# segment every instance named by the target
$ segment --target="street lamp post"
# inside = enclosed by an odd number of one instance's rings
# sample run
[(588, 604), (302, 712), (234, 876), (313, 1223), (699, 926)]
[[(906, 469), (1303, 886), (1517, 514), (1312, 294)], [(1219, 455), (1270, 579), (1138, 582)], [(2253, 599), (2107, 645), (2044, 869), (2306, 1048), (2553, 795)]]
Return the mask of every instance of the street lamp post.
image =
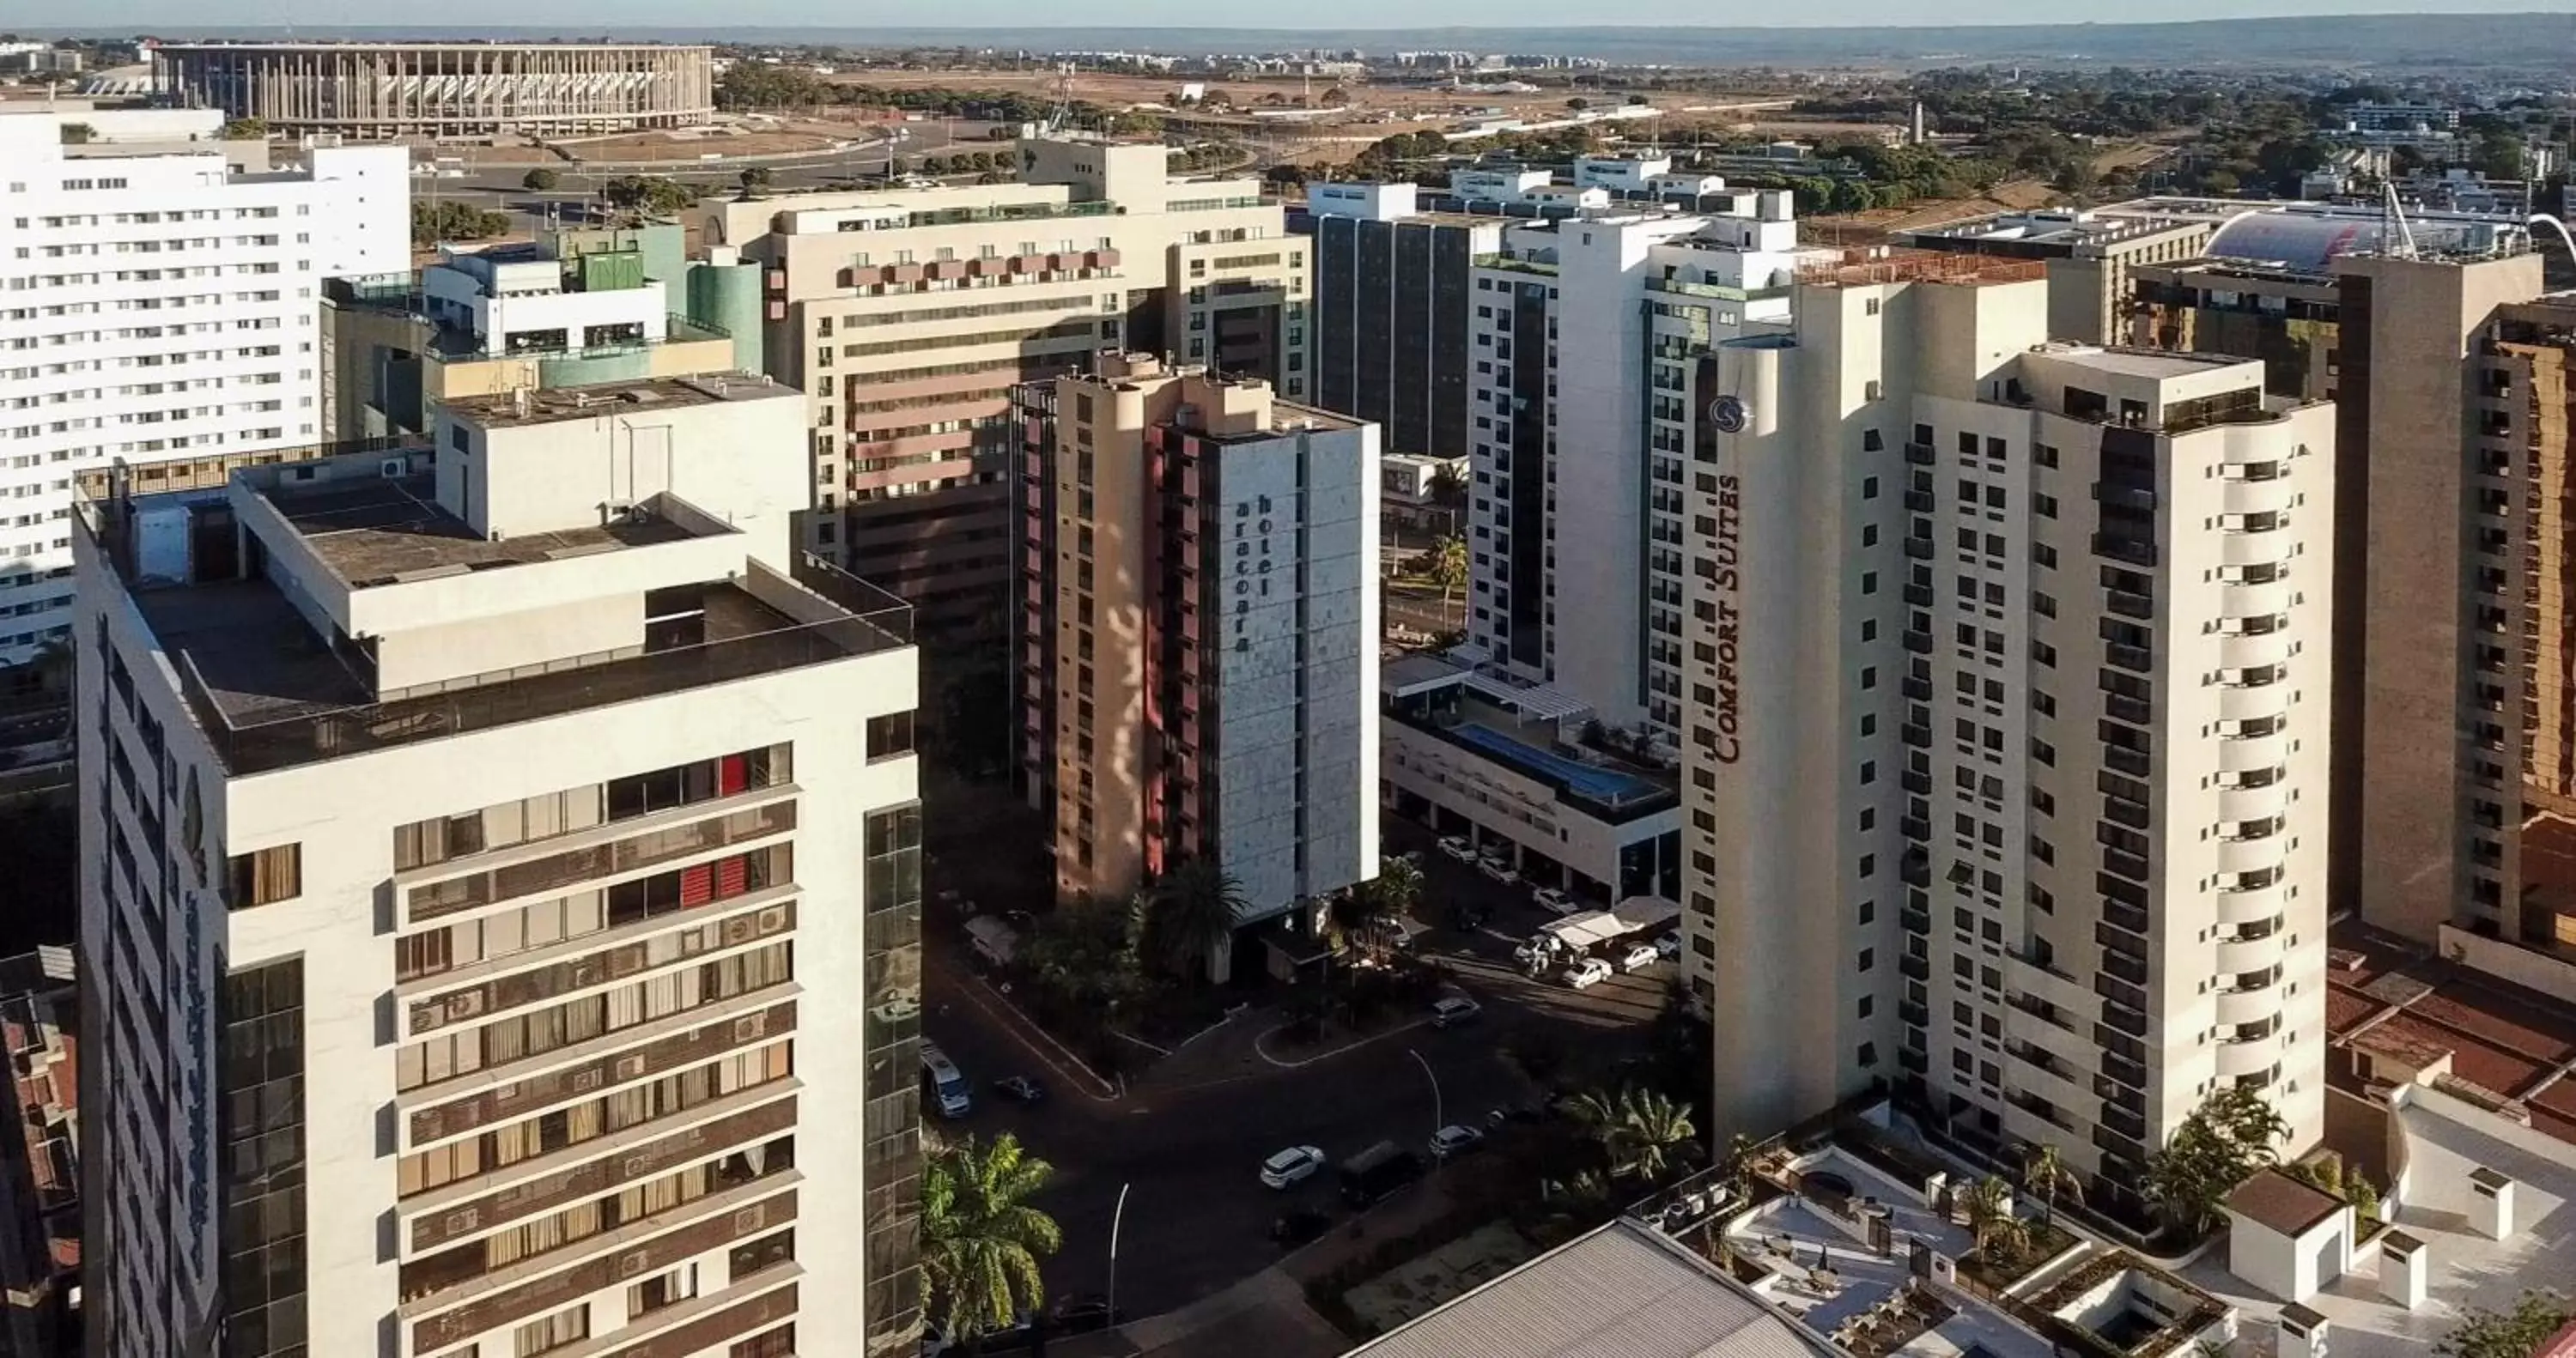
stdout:
[(1117, 1324), (1116, 1291), (1116, 1279), (1119, 1235), (1123, 1220), (1123, 1209), (1133, 1182), (1122, 1184), (1114, 1211), (1108, 1251), (1109, 1268), (1107, 1294), (1108, 1321), (1113, 1327)]
[(1435, 1119), (1435, 1134), (1446, 1125), (1440, 1086), (1433, 1068), (1417, 1049), (1407, 1048), (1408, 1053), (1422, 1069), (1431, 1087), (1434, 1099)]

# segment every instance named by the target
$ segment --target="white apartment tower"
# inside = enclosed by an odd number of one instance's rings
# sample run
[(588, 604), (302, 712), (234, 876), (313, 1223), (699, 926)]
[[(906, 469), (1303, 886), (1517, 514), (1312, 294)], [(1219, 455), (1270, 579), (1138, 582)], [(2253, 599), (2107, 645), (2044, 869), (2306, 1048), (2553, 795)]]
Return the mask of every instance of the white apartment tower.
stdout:
[(130, 465), (308, 447), (322, 440), (317, 320), (324, 278), (404, 270), (409, 260), (407, 152), (397, 147), (314, 148), (301, 169), (249, 174), (229, 169), (223, 152), (66, 158), (61, 142), (62, 116), (36, 110), (0, 114), (0, 663), (17, 663), (66, 631), (70, 618), (72, 481), (119, 460)]
[(2333, 407), (2265, 396), (2260, 362), (2047, 344), (2047, 288), (2033, 263), (1897, 254), (1803, 274), (1790, 325), (1717, 344), (1694, 365), (1687, 397), (1701, 421), (1691, 458), (1686, 772), (1689, 968), (1713, 999), (1720, 1132), (1774, 1130), (1884, 1082), (1957, 1139), (2000, 1149), (2024, 1142), (2059, 1146), (2098, 1205), (2132, 1205), (2145, 1157), (2222, 1084), (2265, 1090), (2307, 1146), (2322, 1134)]
[(1575, 696), (1611, 726), (1646, 729), (1669, 752), (1682, 725), (1684, 476), (1691, 414), (1681, 392), (1688, 355), (1756, 324), (1788, 316), (1790, 274), (1800, 256), (1788, 194), (1737, 194), (1729, 211), (1710, 215), (1601, 213), (1510, 228), (1501, 254), (1477, 262), (1472, 293), (1469, 641), (1495, 666)]
[(917, 1330), (919, 818), (910, 734), (916, 679), (907, 608), (791, 545), (808, 493), (802, 394), (740, 374), (457, 399), (438, 409), (431, 445), (165, 480), (158, 494), (102, 477), (80, 505), (78, 727), (91, 1060), (84, 1062), (92, 1352), (452, 1358), (545, 1352), (757, 1356), (908, 1351)]

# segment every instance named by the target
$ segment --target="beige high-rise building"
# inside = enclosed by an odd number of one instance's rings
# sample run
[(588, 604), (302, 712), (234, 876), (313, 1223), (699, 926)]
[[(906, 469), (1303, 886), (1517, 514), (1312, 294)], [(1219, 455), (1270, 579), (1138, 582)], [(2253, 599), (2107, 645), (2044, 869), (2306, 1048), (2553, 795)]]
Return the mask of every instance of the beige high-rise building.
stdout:
[[(2260, 363), (2048, 343), (2048, 288), (2036, 263), (1897, 253), (1801, 271), (1787, 322), (1709, 347), (1693, 367), (1689, 621), (1684, 793), (1691, 925), (1713, 918), (1719, 1132), (1775, 1130), (1884, 1080), (1954, 1139), (1991, 1148), (2051, 1144), (2092, 1181), (2088, 1200), (2132, 1209), (2143, 1162), (2208, 1095), (2227, 1085), (2263, 1090), (2306, 1146), (2322, 1133), (2334, 408), (2266, 394)], [(1784, 1012), (1813, 1040), (1781, 1050)]]
[(838, 192), (707, 202), (696, 211), (706, 241), (767, 265), (766, 350), (770, 374), (807, 392), (814, 498), (803, 545), (904, 596), (918, 608), (927, 648), (957, 639), (998, 644), (1012, 570), (1009, 393), (1014, 384), (1088, 369), (1095, 353), (1136, 351), (1268, 382), (1288, 400), (1306, 397), (1311, 241), (1287, 235), (1281, 207), (1263, 201), (1257, 178), (1188, 179), (1169, 170), (1169, 149), (1161, 144), (1044, 138), (996, 147), (1019, 167), (1016, 183)]

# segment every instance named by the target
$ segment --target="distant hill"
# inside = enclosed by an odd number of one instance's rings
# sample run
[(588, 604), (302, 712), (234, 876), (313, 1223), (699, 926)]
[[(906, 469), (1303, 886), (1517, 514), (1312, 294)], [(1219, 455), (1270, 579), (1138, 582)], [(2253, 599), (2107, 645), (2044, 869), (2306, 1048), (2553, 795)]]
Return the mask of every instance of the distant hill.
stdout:
[[(1759, 28), (1598, 27), (1321, 30), (994, 26), (983, 28), (835, 28), (613, 27), (598, 31), (463, 29), (451, 27), (296, 27), (295, 39), (487, 38), (506, 42), (577, 36), (669, 41), (810, 44), (877, 47), (1026, 47), (1032, 51), (1121, 50), (1183, 54), (1355, 48), (1368, 52), (1451, 49), (1549, 53), (1630, 62), (1741, 66), (2010, 61), (2145, 65), (2236, 66), (2294, 63), (2389, 66), (2568, 66), (2576, 63), (2576, 14), (2444, 14), (2271, 18), (2191, 22), (1937, 27)], [(289, 34), (276, 28), (210, 26), (164, 36), (275, 40)]]

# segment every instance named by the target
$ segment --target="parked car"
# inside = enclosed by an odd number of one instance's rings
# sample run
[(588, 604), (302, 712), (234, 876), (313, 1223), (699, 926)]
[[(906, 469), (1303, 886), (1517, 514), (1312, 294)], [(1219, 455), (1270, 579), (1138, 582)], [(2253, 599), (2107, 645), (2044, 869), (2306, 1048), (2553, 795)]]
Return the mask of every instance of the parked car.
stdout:
[(1422, 860), (1422, 853), (1417, 850), (1411, 850), (1385, 856), (1384, 862), (1391, 863), (1401, 861), (1411, 866), (1418, 868)]
[(1303, 1209), (1275, 1218), (1270, 1228), (1270, 1239), (1284, 1249), (1295, 1249), (1322, 1237), (1332, 1226), (1332, 1218), (1322, 1211)]
[(1420, 1157), (1389, 1142), (1379, 1142), (1344, 1163), (1340, 1168), (1341, 1189), (1344, 1199), (1355, 1207), (1363, 1209), (1372, 1206), (1420, 1178), (1426, 1169)]
[(1681, 933), (1677, 930), (1671, 930), (1657, 937), (1654, 942), (1654, 947), (1660, 955), (1669, 960), (1678, 959), (1682, 951), (1683, 941)]
[(1052, 1311), (1050, 1331), (1056, 1335), (1077, 1335), (1115, 1327), (1125, 1321), (1124, 1309), (1113, 1310), (1105, 1298), (1096, 1296), (1070, 1298)]
[(1598, 958), (1585, 957), (1568, 964), (1562, 974), (1565, 984), (1574, 989), (1584, 989), (1610, 978), (1614, 973), (1610, 964)]
[(1473, 863), (1477, 861), (1477, 853), (1470, 841), (1460, 837), (1451, 836), (1441, 838), (1438, 842), (1438, 849), (1447, 856), (1462, 863)]
[(1489, 879), (1504, 885), (1516, 884), (1520, 880), (1517, 872), (1506, 862), (1492, 858), (1483, 858), (1477, 861), (1478, 871)]
[(994, 1089), (1017, 1102), (1032, 1105), (1044, 1102), (1047, 1096), (1044, 1086), (1034, 1078), (1024, 1075), (1014, 1075), (995, 1082)]
[(1266, 1187), (1283, 1190), (1314, 1175), (1326, 1164), (1326, 1157), (1320, 1149), (1312, 1146), (1295, 1146), (1281, 1150), (1264, 1162), (1260, 1172), (1260, 1180)]
[(1615, 963), (1620, 971), (1632, 973), (1662, 961), (1662, 953), (1653, 943), (1639, 943), (1626, 946), (1616, 955)]
[(1477, 1149), (1484, 1140), (1484, 1133), (1476, 1128), (1460, 1124), (1452, 1124), (1439, 1129), (1430, 1140), (1429, 1149), (1433, 1159), (1444, 1162)]
[(1569, 894), (1556, 888), (1541, 887), (1532, 893), (1532, 900), (1544, 910), (1560, 916), (1572, 913), (1579, 907)]
[(1480, 1006), (1472, 999), (1461, 995), (1450, 995), (1437, 1000), (1431, 1008), (1432, 1023), (1435, 1028), (1448, 1028), (1473, 1021), (1481, 1012)]

